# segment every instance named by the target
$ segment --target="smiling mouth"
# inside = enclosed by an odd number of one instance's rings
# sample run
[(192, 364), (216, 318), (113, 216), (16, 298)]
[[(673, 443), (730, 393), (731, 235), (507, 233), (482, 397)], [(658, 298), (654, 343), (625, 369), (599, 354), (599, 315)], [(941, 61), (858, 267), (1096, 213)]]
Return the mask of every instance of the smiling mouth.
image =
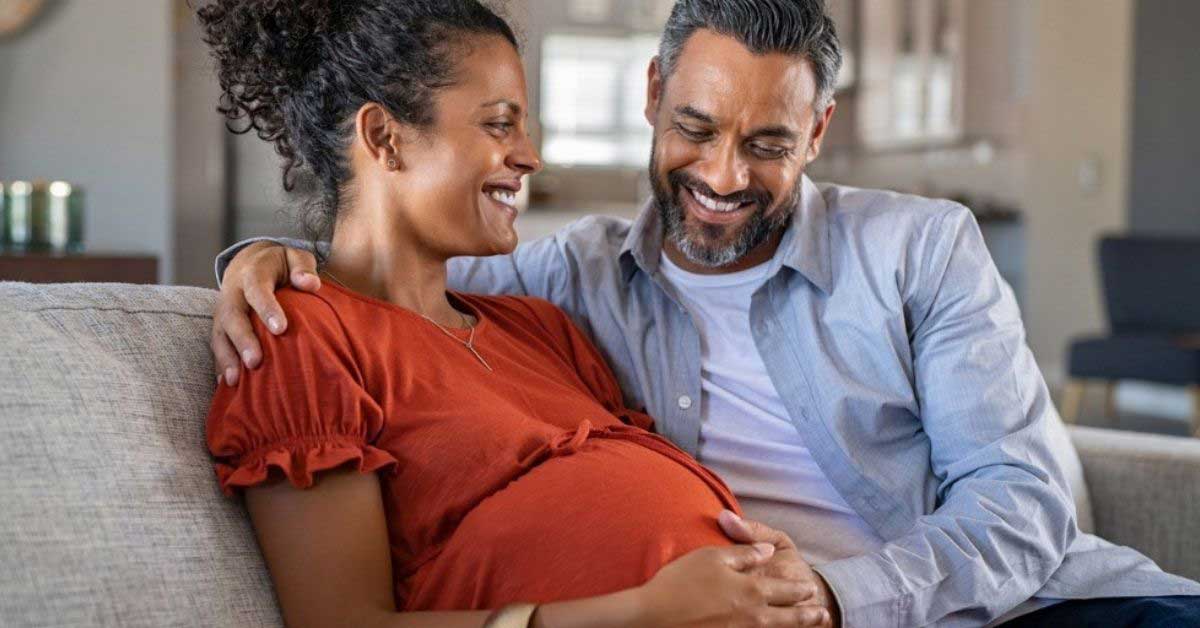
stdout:
[(483, 191), (484, 195), (502, 208), (510, 211), (514, 213), (520, 213), (517, 204), (517, 191), (508, 187), (494, 186), (490, 185), (484, 187)]
[(487, 195), (492, 199), (500, 203), (515, 209), (516, 205), (516, 194), (512, 192), (496, 190), (493, 190)]
[(750, 202), (723, 202), (708, 196), (694, 189), (689, 187), (688, 190), (696, 201), (706, 209), (710, 211), (721, 213), (728, 213), (733, 212), (750, 205)]
[(689, 186), (683, 186), (683, 197), (690, 202), (685, 202), (691, 212), (704, 222), (715, 223), (728, 223), (736, 221), (749, 209), (754, 205), (754, 201), (740, 202), (733, 202), (721, 201), (700, 192)]

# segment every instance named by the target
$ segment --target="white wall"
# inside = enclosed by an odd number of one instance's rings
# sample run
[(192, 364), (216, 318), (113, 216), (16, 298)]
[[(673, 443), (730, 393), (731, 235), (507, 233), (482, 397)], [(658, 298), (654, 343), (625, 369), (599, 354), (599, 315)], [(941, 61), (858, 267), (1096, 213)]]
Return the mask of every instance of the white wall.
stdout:
[[(1133, 0), (1056, 0), (1036, 3), (1033, 18), (1035, 46), (1030, 115), (1022, 124), (1029, 146), (1028, 196), (1029, 272), (1025, 314), (1031, 345), (1051, 384), (1063, 378), (1066, 344), (1077, 334), (1105, 329), (1094, 252), (1099, 235), (1126, 227), (1132, 93)], [(1098, 174), (1094, 187), (1080, 185), (1080, 169)]]
[(85, 186), (87, 194), (86, 242), (90, 250), (152, 253), (160, 256), (160, 279), (172, 278), (171, 111), (171, 4), (162, 0), (61, 0), (50, 3), (50, 12), (26, 33), (0, 42), (0, 179), (66, 179)]

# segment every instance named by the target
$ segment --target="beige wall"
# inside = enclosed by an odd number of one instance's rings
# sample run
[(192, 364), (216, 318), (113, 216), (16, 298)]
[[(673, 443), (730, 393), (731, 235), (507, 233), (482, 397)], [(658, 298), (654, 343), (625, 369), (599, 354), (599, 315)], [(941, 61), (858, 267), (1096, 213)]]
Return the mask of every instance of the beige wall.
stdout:
[(173, 192), (175, 215), (173, 240), (174, 256), (173, 284), (215, 287), (212, 259), (215, 251), (224, 247), (226, 202), (226, 135), (224, 119), (215, 111), (220, 94), (208, 48), (202, 41), (200, 24), (187, 0), (172, 0), (174, 27), (174, 147), (174, 181)]
[[(1033, 20), (1034, 47), (1030, 117), (1023, 123), (1029, 148), (1027, 209), (1029, 242), (1029, 275), (1025, 317), (1032, 347), (1052, 385), (1063, 377), (1066, 345), (1074, 335), (1104, 328), (1094, 251), (1099, 235), (1126, 227), (1132, 74), (1133, 0), (1058, 0), (1036, 3)], [(1092, 169), (1099, 175), (1093, 188), (1081, 185), (1080, 170)]]

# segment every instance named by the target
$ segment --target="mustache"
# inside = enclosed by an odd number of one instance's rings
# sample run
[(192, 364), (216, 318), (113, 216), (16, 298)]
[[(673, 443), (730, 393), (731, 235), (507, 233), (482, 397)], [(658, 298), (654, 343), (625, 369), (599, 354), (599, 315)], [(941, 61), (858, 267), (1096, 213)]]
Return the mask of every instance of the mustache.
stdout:
[(720, 202), (743, 204), (748, 203), (754, 203), (764, 209), (772, 206), (774, 199), (773, 195), (765, 190), (757, 189), (744, 190), (730, 195), (722, 195), (717, 193), (708, 185), (699, 179), (681, 170), (669, 172), (667, 178), (672, 190), (677, 193), (681, 187), (688, 187)]

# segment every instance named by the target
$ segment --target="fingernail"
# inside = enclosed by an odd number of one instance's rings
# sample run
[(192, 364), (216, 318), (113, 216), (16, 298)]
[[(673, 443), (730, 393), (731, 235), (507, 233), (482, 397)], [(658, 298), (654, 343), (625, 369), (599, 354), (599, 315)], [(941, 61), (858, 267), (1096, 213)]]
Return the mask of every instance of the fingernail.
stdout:
[(246, 366), (249, 367), (251, 366), (253, 359), (253, 353), (248, 349), (244, 351), (243, 350), (242, 355), (243, 361)]
[(274, 333), (279, 334), (282, 330), (282, 324), (277, 316), (270, 316), (267, 321), (267, 325), (270, 330)]
[(236, 385), (237, 381), (237, 369), (230, 367), (225, 370), (224, 378), (227, 385), (232, 386)]
[(755, 543), (754, 546), (756, 550), (761, 556), (765, 557), (769, 557), (773, 555), (775, 549), (774, 546), (768, 543)]
[(216, 377), (216, 381), (217, 387), (221, 386), (223, 382), (223, 375), (219, 373)]

